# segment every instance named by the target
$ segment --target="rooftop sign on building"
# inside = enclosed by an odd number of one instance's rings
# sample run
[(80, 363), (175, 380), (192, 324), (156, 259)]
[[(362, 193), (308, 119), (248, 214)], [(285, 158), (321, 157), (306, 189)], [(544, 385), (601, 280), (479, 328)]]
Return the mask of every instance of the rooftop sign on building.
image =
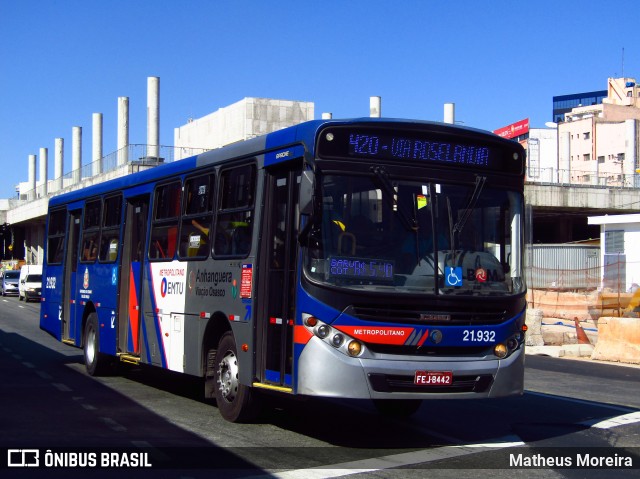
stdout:
[(514, 139), (526, 134), (529, 132), (529, 119), (527, 118), (514, 123), (496, 130), (495, 129), (493, 133), (503, 138), (510, 139)]

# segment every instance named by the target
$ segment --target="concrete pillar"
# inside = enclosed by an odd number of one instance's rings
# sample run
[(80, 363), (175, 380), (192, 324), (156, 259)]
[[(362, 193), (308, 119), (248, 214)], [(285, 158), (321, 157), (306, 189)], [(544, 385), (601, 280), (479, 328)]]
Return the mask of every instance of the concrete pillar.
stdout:
[(528, 329), (525, 334), (525, 342), (526, 346), (543, 346), (544, 342), (541, 327), (543, 316), (543, 309), (535, 309), (531, 307), (528, 307), (526, 313), (526, 319), (525, 319)]
[(159, 158), (159, 77), (148, 77), (147, 102), (147, 136), (148, 134), (147, 145), (148, 149), (147, 156), (155, 159)]
[(82, 151), (82, 127), (77, 126), (72, 128), (72, 180), (73, 184), (78, 184), (81, 179)]
[(444, 123), (450, 124), (454, 124), (455, 122), (455, 104), (453, 103), (445, 103), (444, 106)]
[(625, 186), (636, 186), (634, 180), (637, 161), (636, 155), (637, 149), (636, 140), (637, 136), (636, 129), (637, 120), (633, 119), (625, 120), (625, 156), (623, 166), (623, 171), (625, 182)]
[(558, 172), (558, 183), (566, 184), (570, 183), (571, 165), (571, 155), (570, 132), (562, 132), (559, 136)]
[(64, 138), (56, 138), (55, 141), (54, 164), (55, 191), (60, 191), (63, 187), (63, 177), (64, 155)]
[(332, 119), (332, 113), (322, 113), (322, 119), (325, 120)]
[(36, 198), (36, 155), (29, 155), (28, 158), (28, 199), (32, 200)]
[(103, 143), (103, 117), (102, 113), (93, 113), (92, 138), (92, 176), (99, 175), (102, 171)]
[(370, 97), (370, 117), (375, 118), (380, 118), (381, 116), (381, 97), (379, 96), (374, 96)]
[(40, 190), (40, 197), (46, 197), (48, 193), (48, 148), (40, 148), (40, 153), (39, 174), (40, 180), (42, 184)]
[(118, 166), (126, 164), (129, 160), (128, 156), (129, 134), (129, 97), (118, 97), (118, 113), (117, 136), (117, 162)]

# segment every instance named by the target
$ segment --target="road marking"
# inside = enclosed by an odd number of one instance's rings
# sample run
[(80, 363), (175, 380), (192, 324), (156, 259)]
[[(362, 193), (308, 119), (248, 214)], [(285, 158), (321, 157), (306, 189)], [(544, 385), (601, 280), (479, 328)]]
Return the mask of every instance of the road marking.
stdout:
[(72, 399), (80, 404), (84, 409), (92, 411), (97, 409), (96, 407), (90, 404), (83, 402), (85, 398), (82, 396), (74, 396)]
[(73, 390), (64, 384), (58, 383), (52, 383), (52, 385), (62, 392), (70, 392)]
[(12, 354), (12, 357), (17, 360), (22, 360), (22, 356), (18, 354)]
[(35, 367), (35, 365), (29, 362), (23, 361), (25, 362), (22, 362), (23, 365), (28, 368), (34, 369)]
[(117, 432), (123, 432), (128, 431), (126, 427), (118, 423), (112, 419), (107, 417), (101, 417), (100, 420), (106, 425), (113, 430)]
[(132, 440), (131, 443), (135, 446), (139, 448), (149, 448), (154, 447), (148, 441), (140, 440)]
[(42, 379), (49, 380), (53, 379), (53, 377), (49, 374), (45, 372), (41, 371), (37, 371), (36, 374), (42, 378)]
[(640, 410), (635, 412), (626, 414), (606, 419), (607, 420), (598, 420), (586, 421), (579, 424), (587, 426), (594, 428), (601, 429), (610, 429), (616, 427), (630, 424), (634, 424), (640, 422)]
[(379, 457), (311, 468), (270, 473), (269, 476), (257, 476), (261, 477), (273, 477), (281, 479), (326, 479), (357, 474), (378, 472), (384, 470), (431, 462), (478, 453), (482, 450), (497, 450), (510, 447), (522, 446), (526, 444), (514, 436), (508, 436), (505, 442), (497, 442), (477, 444), (447, 446), (431, 449)]

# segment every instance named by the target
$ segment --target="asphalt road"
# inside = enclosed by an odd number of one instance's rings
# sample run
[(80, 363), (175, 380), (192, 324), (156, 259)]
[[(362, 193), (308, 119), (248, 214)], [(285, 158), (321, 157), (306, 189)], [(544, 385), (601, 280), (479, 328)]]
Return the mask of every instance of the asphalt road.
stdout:
[[(563, 477), (640, 477), (640, 368), (573, 360), (527, 356), (526, 391), (522, 397), (488, 400), (456, 401), (434, 400), (425, 403), (413, 418), (399, 420), (379, 416), (368, 401), (300, 400), (267, 397), (264, 414), (257, 424), (230, 424), (220, 417), (215, 406), (203, 399), (200, 379), (146, 367), (126, 367), (116, 376), (93, 378), (85, 374), (81, 350), (57, 342), (38, 328), (39, 304), (19, 302), (17, 298), (0, 298), (0, 477), (88, 477), (167, 477), (274, 477), (291, 478), (368, 477), (416, 477), (474, 478), (485, 473), (497, 478), (528, 477), (552, 478)], [(41, 468), (6, 467), (23, 459), (27, 464), (37, 452)], [(112, 463), (99, 464), (103, 454), (114, 454)]]

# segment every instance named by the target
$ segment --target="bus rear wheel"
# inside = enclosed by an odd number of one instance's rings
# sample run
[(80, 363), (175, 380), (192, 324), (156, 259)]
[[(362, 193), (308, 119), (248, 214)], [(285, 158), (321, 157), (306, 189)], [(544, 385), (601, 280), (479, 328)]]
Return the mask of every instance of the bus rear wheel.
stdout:
[(99, 325), (98, 317), (96, 313), (92, 313), (88, 316), (85, 328), (84, 341), (84, 359), (87, 372), (92, 376), (99, 376), (107, 373), (111, 364), (108, 357), (100, 352)]
[(231, 422), (247, 422), (256, 418), (260, 411), (257, 394), (251, 387), (241, 384), (239, 378), (239, 364), (237, 350), (234, 337), (230, 331), (222, 336), (218, 345), (215, 363), (215, 395), (218, 408), (223, 418)]
[(396, 417), (408, 417), (416, 413), (422, 404), (422, 400), (416, 399), (399, 399), (393, 400), (373, 400), (374, 405), (380, 414), (387, 416)]

